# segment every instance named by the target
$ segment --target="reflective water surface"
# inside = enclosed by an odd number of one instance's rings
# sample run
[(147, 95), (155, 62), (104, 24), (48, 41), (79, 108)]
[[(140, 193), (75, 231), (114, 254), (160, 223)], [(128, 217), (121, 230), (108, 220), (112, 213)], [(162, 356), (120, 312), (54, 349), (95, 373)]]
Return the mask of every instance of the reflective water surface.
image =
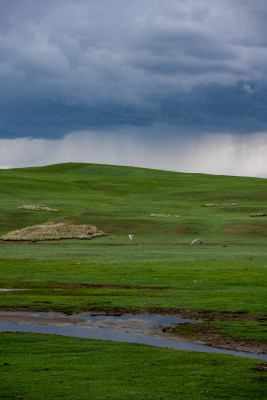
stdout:
[(174, 316), (150, 315), (132, 315), (126, 314), (120, 316), (81, 314), (68, 316), (57, 313), (34, 313), (12, 312), (0, 312), (0, 331), (13, 332), (24, 332), (50, 334), (101, 340), (107, 340), (119, 342), (123, 342), (136, 343), (180, 350), (186, 350), (213, 353), (219, 353), (251, 358), (256, 359), (267, 360), (267, 354), (258, 354), (217, 348), (164, 337), (162, 331), (162, 327), (185, 322), (190, 322), (194, 323), (194, 321)]

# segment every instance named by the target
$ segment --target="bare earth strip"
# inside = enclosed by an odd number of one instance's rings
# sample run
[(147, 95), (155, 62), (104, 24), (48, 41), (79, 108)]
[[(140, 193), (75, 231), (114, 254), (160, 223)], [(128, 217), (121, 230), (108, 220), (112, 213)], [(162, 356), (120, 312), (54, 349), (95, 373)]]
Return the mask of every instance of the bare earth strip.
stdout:
[[(189, 243), (89, 243), (84, 240), (84, 242), (75, 243), (69, 242), (69, 243), (65, 241), (61, 244), (74, 246), (76, 245), (99, 246), (109, 246), (113, 247), (120, 246), (191, 246), (191, 244)], [(0, 240), (0, 244), (8, 244), (13, 245), (11, 244), (28, 245), (26, 244), (35, 245), (59, 245), (60, 243), (53, 242), (52, 238), (51, 241), (47, 242), (39, 242), (28, 240), (22, 240), (18, 241), (14, 240), (7, 240), (9, 241)], [(201, 247), (208, 246), (220, 246), (224, 247), (233, 246), (242, 246), (242, 244), (208, 243), (209, 244), (205, 244), (201, 245)], [(198, 247), (200, 247), (200, 246), (199, 244)]]

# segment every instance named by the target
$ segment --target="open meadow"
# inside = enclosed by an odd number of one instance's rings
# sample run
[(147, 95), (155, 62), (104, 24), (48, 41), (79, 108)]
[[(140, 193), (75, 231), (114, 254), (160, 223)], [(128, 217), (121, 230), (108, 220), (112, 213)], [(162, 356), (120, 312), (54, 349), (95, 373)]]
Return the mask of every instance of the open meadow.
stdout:
[[(0, 170), (0, 289), (22, 289), (17, 291), (0, 291), (0, 310), (45, 311), (57, 311), (69, 314), (88, 311), (114, 313), (161, 313), (191, 317), (202, 321), (195, 325), (183, 324), (166, 333), (185, 339), (255, 352), (267, 352), (266, 312), (267, 218), (267, 179), (180, 173), (127, 167), (71, 163), (31, 168)], [(0, 398), (49, 399), (61, 397), (67, 399), (227, 399), (263, 399), (267, 364), (258, 365), (260, 361), (231, 356), (162, 349), (141, 345), (117, 343), (42, 335), (11, 333), (0, 333), (1, 343), (0, 368), (4, 384)], [(204, 245), (190, 245), (195, 238), (201, 239)], [(41, 236), (46, 232), (51, 236)]]

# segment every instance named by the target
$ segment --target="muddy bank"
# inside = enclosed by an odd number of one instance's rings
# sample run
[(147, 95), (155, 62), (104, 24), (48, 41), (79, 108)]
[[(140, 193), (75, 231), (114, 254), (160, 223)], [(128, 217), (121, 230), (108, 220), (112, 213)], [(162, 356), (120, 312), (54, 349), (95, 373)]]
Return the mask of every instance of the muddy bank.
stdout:
[(236, 321), (255, 321), (260, 320), (264, 317), (258, 315), (233, 312), (206, 311), (202, 310), (178, 309), (163, 309), (157, 308), (135, 309), (131, 309), (101, 309), (101, 312), (117, 314), (129, 313), (137, 315), (148, 314), (154, 314), (176, 316), (183, 318), (187, 318), (195, 320), (199, 320), (199, 322), (195, 324), (189, 323), (180, 324), (173, 328), (173, 327), (162, 328), (162, 331), (165, 337), (173, 338), (179, 340), (185, 340), (193, 343), (206, 345), (219, 348), (261, 354), (267, 354), (267, 342), (252, 340), (238, 339), (225, 334), (213, 326), (211, 322)]
[[(215, 321), (246, 320), (257, 320), (258, 316), (246, 314), (218, 312), (208, 312), (192, 310), (173, 310), (151, 309), (102, 309), (93, 310), (84, 310), (83, 312), (89, 312), (93, 316), (124, 316), (130, 314), (137, 319), (145, 315), (149, 316), (181, 317), (186, 321), (170, 326), (158, 326), (157, 336), (161, 336), (162, 338), (178, 340), (222, 349), (253, 353), (258, 354), (267, 354), (267, 343), (262, 341), (238, 339), (225, 334), (211, 324)], [(0, 321), (21, 324), (28, 324), (49, 325), (54, 324), (60, 326), (88, 326), (91, 324), (82, 314), (76, 315), (68, 315), (51, 311), (46, 313), (35, 311), (36, 312), (16, 311), (0, 311)], [(152, 333), (145, 327), (142, 325), (137, 327), (144, 335)], [(113, 323), (109, 322), (105, 322), (104, 328), (111, 328)], [(186, 319), (197, 320), (195, 323), (187, 322)], [(97, 328), (103, 328), (103, 323), (101, 323)]]
[(28, 311), (0, 311), (0, 322), (7, 322), (21, 324), (30, 324), (32, 323), (40, 325), (46, 325), (50, 324), (61, 325), (82, 325), (87, 323), (83, 318), (74, 316), (70, 316), (55, 312), (49, 312), (49, 313), (34, 311), (36, 312)]
[(224, 349), (240, 351), (249, 352), (260, 354), (267, 354), (267, 343), (262, 341), (252, 340), (238, 339), (224, 333), (210, 323), (208, 322), (199, 322), (195, 324), (190, 324), (186, 323), (178, 325), (175, 327), (167, 327), (162, 330), (171, 338), (175, 338), (179, 340), (187, 340), (198, 344), (202, 344), (215, 347)]
[[(223, 321), (240, 320), (255, 321), (260, 320), (264, 317), (260, 315), (238, 312), (216, 311), (195, 310), (189, 309), (183, 309), (171, 308), (165, 309), (156, 307), (150, 308), (137, 308), (139, 307), (132, 308), (128, 307), (124, 308), (100, 307), (101, 308), (88, 309), (80, 310), (86, 312), (84, 311), (99, 313), (103, 313), (107, 315), (120, 315), (127, 314), (142, 315), (146, 314), (151, 315), (161, 315), (178, 316), (183, 318), (187, 318), (200, 320), (213, 321)], [(94, 287), (107, 287), (104, 285), (94, 285)]]
[[(123, 308), (103, 307), (97, 307), (93, 308), (86, 308), (59, 310), (58, 311), (64, 314), (69, 315), (76, 313), (88, 312), (90, 313), (110, 315), (121, 315), (125, 314), (142, 315), (148, 314), (149, 315), (158, 315), (175, 316), (197, 320), (214, 321), (229, 321), (233, 320), (254, 321), (261, 320), (265, 317), (261, 315), (251, 314), (239, 312), (215, 311), (170, 308), (166, 309), (156, 307), (150, 308), (139, 308), (137, 307), (133, 308), (127, 307)], [(11, 307), (13, 308), (3, 307), (0, 311), (21, 311), (25, 312), (30, 311), (38, 311), (38, 308), (22, 307)], [(77, 287), (112, 288), (117, 288), (117, 285), (96, 285), (78, 284)], [(42, 308), (42, 311), (53, 312), (57, 311), (57, 310), (47, 307), (46, 309)], [(76, 287), (76, 284), (62, 284), (65, 287)], [(17, 290), (18, 289), (3, 289), (7, 291)], [(31, 290), (21, 288), (20, 290)], [(118, 286), (118, 288), (123, 288), (122, 286)], [(129, 287), (129, 288), (133, 289), (133, 286)], [(128, 288), (128, 286), (124, 287)]]
[[(259, 315), (234, 312), (206, 311), (202, 310), (178, 309), (167, 309), (148, 308), (146, 309), (141, 309), (113, 310), (114, 313), (119, 312), (119, 313), (128, 312), (135, 314), (156, 314), (178, 316), (183, 318), (187, 318), (200, 321), (196, 324), (188, 323), (180, 324), (175, 327), (162, 328), (162, 332), (167, 336), (179, 340), (185, 340), (194, 343), (206, 345), (219, 348), (247, 352), (267, 354), (267, 342), (252, 340), (241, 339), (235, 338), (222, 332), (217, 328), (212, 325), (212, 322), (237, 321), (253, 321), (262, 320), (263, 317)], [(102, 311), (107, 312), (107, 309)]]

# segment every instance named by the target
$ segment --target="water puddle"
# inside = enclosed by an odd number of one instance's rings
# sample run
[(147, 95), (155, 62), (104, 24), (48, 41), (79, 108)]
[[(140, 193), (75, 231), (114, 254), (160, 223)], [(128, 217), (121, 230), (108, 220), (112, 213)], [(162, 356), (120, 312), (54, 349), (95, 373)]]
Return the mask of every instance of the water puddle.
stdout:
[(95, 315), (86, 313), (68, 316), (58, 313), (40, 313), (18, 312), (0, 312), (0, 331), (52, 334), (74, 337), (121, 342), (137, 343), (172, 349), (196, 351), (212, 353), (218, 353), (238, 356), (256, 359), (267, 360), (267, 354), (258, 354), (217, 348), (164, 337), (162, 331), (162, 327), (185, 322), (194, 322), (193, 320), (185, 319), (174, 316), (152, 315), (133, 315), (125, 314), (120, 316), (102, 315)]

